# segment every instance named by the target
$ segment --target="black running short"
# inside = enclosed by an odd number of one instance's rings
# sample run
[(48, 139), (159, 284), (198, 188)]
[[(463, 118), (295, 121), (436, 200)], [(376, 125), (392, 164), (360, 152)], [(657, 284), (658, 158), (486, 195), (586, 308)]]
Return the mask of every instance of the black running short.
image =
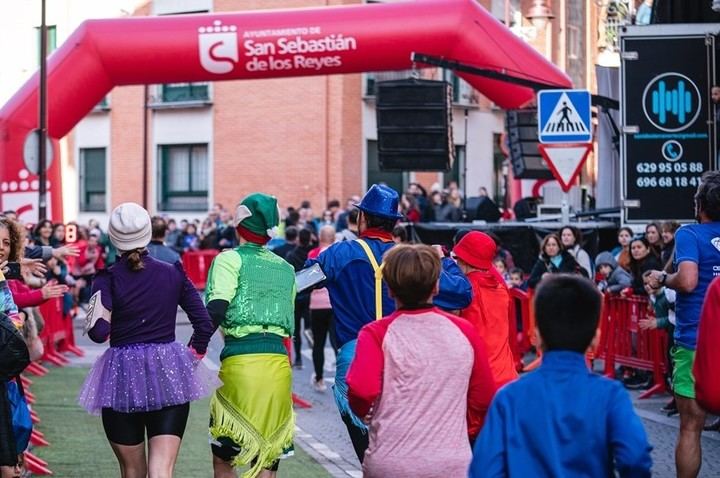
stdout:
[(173, 435), (182, 438), (187, 422), (190, 407), (189, 403), (179, 405), (169, 406), (156, 411), (129, 413), (117, 412), (109, 408), (102, 408), (102, 422), (107, 437), (112, 443), (130, 446), (144, 443), (146, 432), (148, 440), (155, 436), (164, 435)]
[[(233, 460), (236, 455), (240, 453), (241, 449), (230, 437), (220, 437), (216, 440), (211, 440), (211, 448), (213, 455), (224, 461), (229, 462)], [(268, 469), (271, 471), (277, 471), (279, 467), (279, 460), (276, 460)], [(250, 464), (252, 467), (256, 462), (256, 460), (252, 460)]]

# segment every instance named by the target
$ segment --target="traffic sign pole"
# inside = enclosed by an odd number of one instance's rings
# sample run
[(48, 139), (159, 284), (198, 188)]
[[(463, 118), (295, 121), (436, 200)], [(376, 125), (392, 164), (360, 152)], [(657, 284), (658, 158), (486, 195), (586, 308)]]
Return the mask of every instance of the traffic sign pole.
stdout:
[(569, 217), (569, 193), (564, 191), (563, 193), (563, 197), (561, 205), (561, 219), (563, 224), (567, 224), (570, 222)]

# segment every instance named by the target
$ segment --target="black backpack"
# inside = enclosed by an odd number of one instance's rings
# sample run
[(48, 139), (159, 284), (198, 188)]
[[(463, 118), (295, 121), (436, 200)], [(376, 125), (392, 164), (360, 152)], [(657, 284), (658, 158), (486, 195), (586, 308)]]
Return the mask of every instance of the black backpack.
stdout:
[(20, 374), (30, 363), (29, 351), (20, 333), (5, 314), (0, 313), (0, 380), (5, 381), (10, 379)]

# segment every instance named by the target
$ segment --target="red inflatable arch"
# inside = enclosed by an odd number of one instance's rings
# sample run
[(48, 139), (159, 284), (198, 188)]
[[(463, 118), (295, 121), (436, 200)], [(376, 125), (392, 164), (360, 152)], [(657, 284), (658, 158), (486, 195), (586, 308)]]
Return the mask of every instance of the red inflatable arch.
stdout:
[[(268, 78), (407, 69), (411, 67), (411, 53), (416, 52), (514, 76), (564, 87), (572, 86), (569, 78), (494, 18), (474, 0), (419, 0), (421, 1), (271, 11), (94, 20), (84, 22), (48, 60), (48, 134), (55, 139), (63, 137), (115, 86), (140, 84)], [(37, 73), (18, 91), (0, 111), (0, 196), (2, 209), (33, 208), (37, 201), (35, 178), (24, 169), (22, 154), (25, 138), (38, 124), (38, 77)], [(500, 106), (506, 108), (520, 107), (533, 99), (535, 93), (529, 88), (492, 79), (458, 73), (474, 87)], [(60, 220), (62, 213), (61, 200), (60, 161), (56, 159), (48, 172), (52, 217)]]

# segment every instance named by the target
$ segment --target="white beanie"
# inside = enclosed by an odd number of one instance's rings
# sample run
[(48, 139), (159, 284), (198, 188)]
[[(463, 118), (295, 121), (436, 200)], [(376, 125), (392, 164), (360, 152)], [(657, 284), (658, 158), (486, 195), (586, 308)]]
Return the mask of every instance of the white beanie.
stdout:
[(127, 202), (119, 205), (111, 212), (108, 233), (111, 243), (120, 251), (129, 251), (147, 246), (151, 239), (151, 220), (147, 211), (138, 204), (131, 202)]

